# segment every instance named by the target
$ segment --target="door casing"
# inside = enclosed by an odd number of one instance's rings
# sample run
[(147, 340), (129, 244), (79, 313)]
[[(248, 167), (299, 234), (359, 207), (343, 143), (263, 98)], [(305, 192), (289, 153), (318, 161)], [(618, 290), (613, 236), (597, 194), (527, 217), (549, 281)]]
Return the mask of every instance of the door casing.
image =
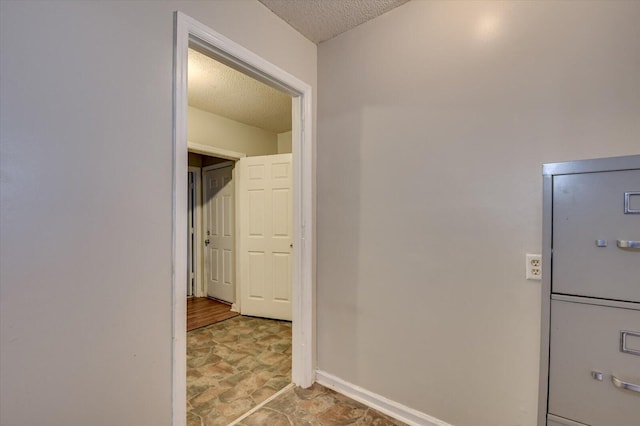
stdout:
[(202, 206), (201, 167), (188, 166), (188, 172), (193, 172), (195, 175), (195, 221), (194, 225), (195, 249), (192, 255), (194, 257), (196, 265), (195, 274), (195, 297), (203, 297), (205, 294), (203, 290), (202, 251), (201, 252), (202, 240), (202, 233), (201, 229), (202, 219)]
[(314, 192), (312, 87), (308, 84), (271, 63), (254, 53), (181, 12), (174, 12), (174, 62), (172, 218), (172, 274), (173, 290), (172, 319), (173, 323), (172, 392), (173, 426), (186, 426), (186, 301), (187, 241), (185, 224), (187, 220), (187, 108), (188, 104), (187, 85), (187, 70), (188, 48), (192, 44), (216, 59), (292, 96), (293, 212), (293, 234), (294, 246), (298, 248), (293, 255), (292, 304), (292, 382), (298, 386), (307, 387), (315, 382), (315, 261)]

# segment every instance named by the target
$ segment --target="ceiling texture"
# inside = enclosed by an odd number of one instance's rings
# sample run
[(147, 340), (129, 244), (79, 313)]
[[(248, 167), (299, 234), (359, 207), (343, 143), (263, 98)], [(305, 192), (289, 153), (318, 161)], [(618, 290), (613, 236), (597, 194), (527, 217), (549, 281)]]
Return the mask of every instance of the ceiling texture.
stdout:
[[(276, 133), (281, 133), (291, 130), (291, 96), (252, 78), (193, 49), (189, 49), (188, 58), (188, 102), (190, 106), (246, 124)], [(409, 0), (258, 0), (308, 39), (317, 44), (332, 38), (407, 2)]]
[(274, 13), (283, 19), (299, 32), (313, 42), (317, 44), (330, 39), (361, 24), (385, 13), (407, 2), (409, 0), (258, 0)]
[(193, 49), (188, 50), (188, 102), (190, 106), (246, 124), (276, 133), (281, 133), (291, 130), (292, 115), (291, 108), (291, 96), (271, 87), (213, 59)]

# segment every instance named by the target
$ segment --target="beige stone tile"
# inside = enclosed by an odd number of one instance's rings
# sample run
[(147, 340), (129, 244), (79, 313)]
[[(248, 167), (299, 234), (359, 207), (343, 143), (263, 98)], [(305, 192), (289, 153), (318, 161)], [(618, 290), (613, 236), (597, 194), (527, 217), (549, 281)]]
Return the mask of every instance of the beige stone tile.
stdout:
[(251, 415), (244, 420), (240, 424), (244, 426), (258, 426), (262, 425), (277, 426), (291, 426), (292, 424), (289, 420), (287, 416), (281, 413), (268, 409), (262, 409)]
[(187, 415), (187, 426), (204, 426), (203, 422), (201, 417), (192, 412), (188, 412)]
[(256, 405), (260, 404), (261, 403), (270, 397), (274, 395), (277, 391), (278, 390), (268, 387), (262, 387), (252, 392), (251, 397)]
[(294, 392), (297, 397), (302, 400), (311, 399), (316, 397), (319, 395), (324, 394), (330, 392), (330, 390), (322, 386), (315, 382), (311, 387), (305, 389), (305, 388), (298, 387), (294, 388)]
[(207, 426), (226, 425), (290, 383), (291, 359), (291, 325), (286, 322), (239, 316), (219, 323), (189, 332), (187, 338), (187, 395), (188, 425)]
[(406, 426), (405, 424), (367, 407), (360, 403), (317, 384), (315, 384), (308, 389), (293, 388), (280, 395), (250, 416), (242, 424), (246, 426), (261, 424), (269, 425), (286, 418), (294, 426), (326, 426), (349, 425), (396, 426)]

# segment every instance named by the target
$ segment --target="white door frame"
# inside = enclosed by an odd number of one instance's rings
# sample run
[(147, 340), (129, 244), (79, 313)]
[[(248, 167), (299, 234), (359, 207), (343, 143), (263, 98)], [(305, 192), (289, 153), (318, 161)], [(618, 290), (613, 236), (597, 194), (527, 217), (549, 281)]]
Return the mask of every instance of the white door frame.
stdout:
[(216, 157), (231, 160), (236, 161), (240, 159), (246, 157), (246, 154), (238, 152), (227, 150), (224, 149), (196, 143), (188, 141), (187, 146), (188, 151), (197, 154)]
[(186, 297), (186, 280), (187, 240), (185, 223), (187, 219), (187, 108), (188, 104), (187, 77), (188, 48), (191, 43), (208, 52), (215, 58), (233, 66), (250, 76), (288, 93), (292, 96), (293, 187), (293, 227), (294, 245), (292, 294), (293, 298), (292, 353), (292, 382), (306, 388), (315, 382), (315, 278), (313, 272), (315, 254), (314, 247), (313, 219), (314, 215), (313, 192), (312, 90), (311, 86), (222, 35), (180, 12), (174, 12), (174, 36), (173, 169), (172, 213), (173, 319), (173, 369), (172, 374), (173, 426), (182, 426), (186, 425)]
[(196, 264), (195, 277), (195, 281), (196, 285), (194, 295), (196, 297), (202, 297), (207, 294), (203, 292), (203, 265), (201, 253), (202, 239), (202, 190), (201, 167), (188, 166), (188, 172), (194, 172), (196, 177), (195, 182), (196, 191), (195, 194), (195, 223), (194, 227), (195, 243), (195, 251), (191, 254), (195, 259)]

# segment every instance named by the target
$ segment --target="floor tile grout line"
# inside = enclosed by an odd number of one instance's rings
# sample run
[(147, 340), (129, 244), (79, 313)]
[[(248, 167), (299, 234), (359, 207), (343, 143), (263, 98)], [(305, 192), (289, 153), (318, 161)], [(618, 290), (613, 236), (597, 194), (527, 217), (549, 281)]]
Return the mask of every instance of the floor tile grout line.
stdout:
[(274, 412), (282, 415), (285, 416), (289, 424), (290, 425), (294, 425), (294, 421), (291, 418), (289, 414), (279, 411), (269, 407), (264, 407), (265, 410), (270, 410)]
[(234, 426), (254, 413), (265, 406), (265, 405), (278, 397), (283, 394), (287, 391), (295, 386), (292, 382), (286, 386), (259, 404), (254, 407), (246, 413), (241, 416), (229, 424), (228, 426)]

